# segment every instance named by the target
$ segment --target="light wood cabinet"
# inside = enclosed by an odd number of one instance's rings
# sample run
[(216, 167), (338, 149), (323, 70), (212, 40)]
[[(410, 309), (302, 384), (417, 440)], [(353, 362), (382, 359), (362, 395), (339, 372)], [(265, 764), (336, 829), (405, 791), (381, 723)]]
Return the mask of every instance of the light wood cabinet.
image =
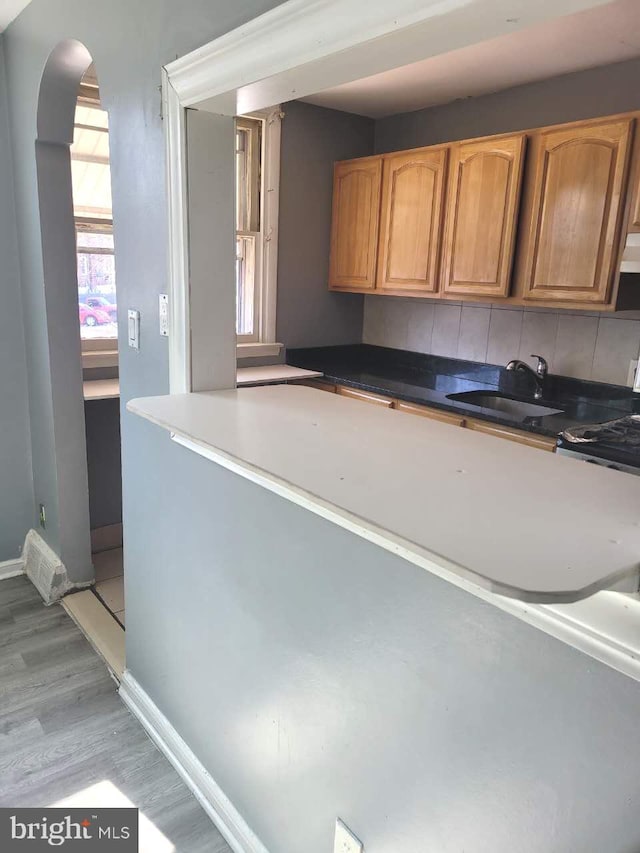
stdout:
[(442, 288), (444, 293), (476, 296), (507, 297), (510, 287), (525, 144), (524, 133), (505, 137), (498, 137), (457, 144), (452, 149), (442, 270)]
[(394, 404), (394, 408), (405, 413), (411, 414), (454, 425), (460, 427), (464, 426), (465, 422), (464, 418), (454, 413), (427, 407), (422, 405), (409, 403), (400, 400), (396, 400)]
[(388, 408), (392, 408), (393, 404), (393, 400), (389, 398), (370, 392), (343, 386), (337, 386), (337, 393), (342, 396), (348, 397), (372, 404)]
[(568, 301), (590, 304), (607, 302), (615, 279), (621, 220), (624, 207), (627, 169), (633, 119), (626, 117), (615, 120), (583, 123), (541, 132), (532, 140), (530, 207), (527, 213), (528, 227), (524, 248), (524, 296), (525, 300)]
[(369, 290), (375, 288), (382, 165), (382, 157), (372, 157), (351, 161), (343, 161), (335, 164), (334, 175), (329, 281), (330, 287)]
[(330, 393), (335, 393), (337, 389), (337, 385), (320, 379), (299, 379), (291, 383), (293, 384), (305, 386), (329, 392)]
[(466, 428), (512, 441), (532, 447), (550, 452), (555, 452), (556, 446), (556, 440), (553, 438), (535, 434), (472, 418), (467, 418), (465, 421)]
[(379, 289), (437, 291), (438, 283), (445, 182), (448, 147), (431, 147), (385, 156), (383, 167), (382, 193), (377, 285)]

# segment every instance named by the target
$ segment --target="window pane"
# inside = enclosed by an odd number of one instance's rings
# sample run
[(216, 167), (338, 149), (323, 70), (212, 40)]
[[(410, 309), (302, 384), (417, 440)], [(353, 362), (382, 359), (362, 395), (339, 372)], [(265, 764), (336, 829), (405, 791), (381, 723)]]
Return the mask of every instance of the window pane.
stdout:
[(79, 124), (96, 127), (104, 128), (108, 128), (108, 112), (97, 107), (92, 107), (85, 104), (77, 104), (75, 114), (75, 124)]
[(114, 241), (112, 233), (104, 233), (78, 230), (77, 235), (77, 244), (78, 250), (86, 249), (90, 250), (94, 248), (109, 249), (113, 252), (114, 248)]
[(237, 231), (250, 230), (249, 215), (250, 204), (249, 193), (250, 184), (249, 175), (249, 132), (239, 128), (236, 133), (236, 206), (237, 222), (236, 227)]
[[(91, 254), (87, 252), (79, 252), (77, 256), (78, 272), (79, 314), (82, 338), (117, 338), (117, 314), (114, 254)], [(85, 237), (108, 237), (112, 235), (81, 235)]]
[(236, 246), (237, 311), (236, 331), (238, 335), (254, 335), (254, 304), (255, 282), (255, 237), (249, 236), (242, 236), (237, 239)]
[(110, 169), (108, 164), (91, 163), (71, 160), (74, 210), (76, 216), (87, 216), (111, 218), (112, 211)]

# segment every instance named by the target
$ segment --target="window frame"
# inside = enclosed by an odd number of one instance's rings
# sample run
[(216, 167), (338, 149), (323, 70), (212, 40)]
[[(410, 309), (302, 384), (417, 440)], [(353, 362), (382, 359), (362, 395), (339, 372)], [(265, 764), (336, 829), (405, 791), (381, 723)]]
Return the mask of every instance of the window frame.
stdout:
[[(276, 341), (277, 276), (280, 174), (281, 122), (284, 115), (279, 104), (272, 108), (252, 112), (236, 117), (238, 125), (244, 119), (259, 120), (262, 124), (260, 161), (261, 165), (259, 230), (255, 250), (255, 270), (256, 290), (254, 298), (254, 334), (237, 337), (237, 358), (278, 355), (283, 346)], [(255, 232), (246, 232), (250, 237)]]
[[(118, 367), (118, 337), (99, 337), (86, 339), (81, 337), (82, 368), (109, 367)], [(79, 230), (89, 233), (108, 233), (113, 234), (113, 217), (84, 215), (76, 216), (74, 208), (74, 222), (76, 238), (76, 256), (79, 254), (77, 244)], [(82, 84), (76, 104), (86, 108), (106, 112), (101, 105), (97, 88)], [(88, 162), (105, 165), (104, 157), (91, 155), (77, 155), (70, 151), (70, 161)], [(74, 132), (76, 127), (102, 133), (109, 134), (109, 128), (79, 123), (74, 122)], [(99, 249), (94, 254), (110, 254), (115, 256), (115, 250), (109, 250)], [(106, 165), (111, 165), (108, 160)]]

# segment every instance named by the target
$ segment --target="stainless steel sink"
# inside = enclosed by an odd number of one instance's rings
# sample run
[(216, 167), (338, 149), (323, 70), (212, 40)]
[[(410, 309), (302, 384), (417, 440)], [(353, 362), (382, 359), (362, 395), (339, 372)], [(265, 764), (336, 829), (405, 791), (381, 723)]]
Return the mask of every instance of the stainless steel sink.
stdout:
[(540, 417), (562, 413), (564, 410), (538, 404), (525, 402), (502, 395), (498, 392), (472, 391), (447, 395), (448, 399), (464, 403), (468, 405), (495, 410), (515, 419), (522, 420), (529, 418)]

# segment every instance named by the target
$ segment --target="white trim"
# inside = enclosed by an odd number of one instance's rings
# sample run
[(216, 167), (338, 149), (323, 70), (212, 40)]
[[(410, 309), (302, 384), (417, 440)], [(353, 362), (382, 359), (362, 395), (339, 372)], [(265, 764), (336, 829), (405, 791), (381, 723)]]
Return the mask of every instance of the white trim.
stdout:
[(235, 853), (268, 853), (267, 849), (261, 842), (210, 774), (129, 670), (125, 670), (120, 686), (120, 697), (179, 774)]
[(24, 574), (24, 563), (22, 558), (0, 562), (0, 581), (8, 579), (19, 575)]
[[(183, 106), (216, 100), (207, 108), (230, 115), (245, 113), (277, 103), (312, 94), (322, 89), (351, 81), (503, 34), (527, 28), (536, 22), (605, 4), (609, 0), (540, 0), (536, 3), (499, 0), (396, 0), (392, 5), (386, 0), (288, 0), (185, 56), (177, 59), (166, 67)], [(252, 87), (268, 99), (257, 103)], [(294, 76), (286, 73), (293, 70), (302, 72)]]
[(188, 241), (185, 117), (185, 113), (167, 72), (163, 69), (162, 80), (163, 114), (165, 118), (166, 172), (168, 206), (168, 252), (169, 274), (168, 284), (169, 306), (169, 376), (170, 394), (191, 392), (191, 352)]
[(281, 148), (281, 123), (283, 114), (279, 105), (271, 109), (252, 113), (251, 117), (260, 118), (263, 123), (262, 146), (262, 205), (261, 228), (262, 235), (261, 246), (262, 254), (260, 268), (261, 279), (259, 329), (259, 344), (274, 344), (276, 340), (277, 280), (279, 225), (280, 168)]
[(171, 439), (185, 448), (302, 507), (444, 579), (456, 586), (484, 600), (636, 680), (640, 680), (640, 598), (613, 592), (600, 592), (580, 601), (569, 604), (541, 605), (503, 596), (421, 557), (417, 553), (364, 525), (361, 519), (334, 511), (330, 506), (314, 501), (285, 483), (279, 482), (210, 448), (172, 432)]

